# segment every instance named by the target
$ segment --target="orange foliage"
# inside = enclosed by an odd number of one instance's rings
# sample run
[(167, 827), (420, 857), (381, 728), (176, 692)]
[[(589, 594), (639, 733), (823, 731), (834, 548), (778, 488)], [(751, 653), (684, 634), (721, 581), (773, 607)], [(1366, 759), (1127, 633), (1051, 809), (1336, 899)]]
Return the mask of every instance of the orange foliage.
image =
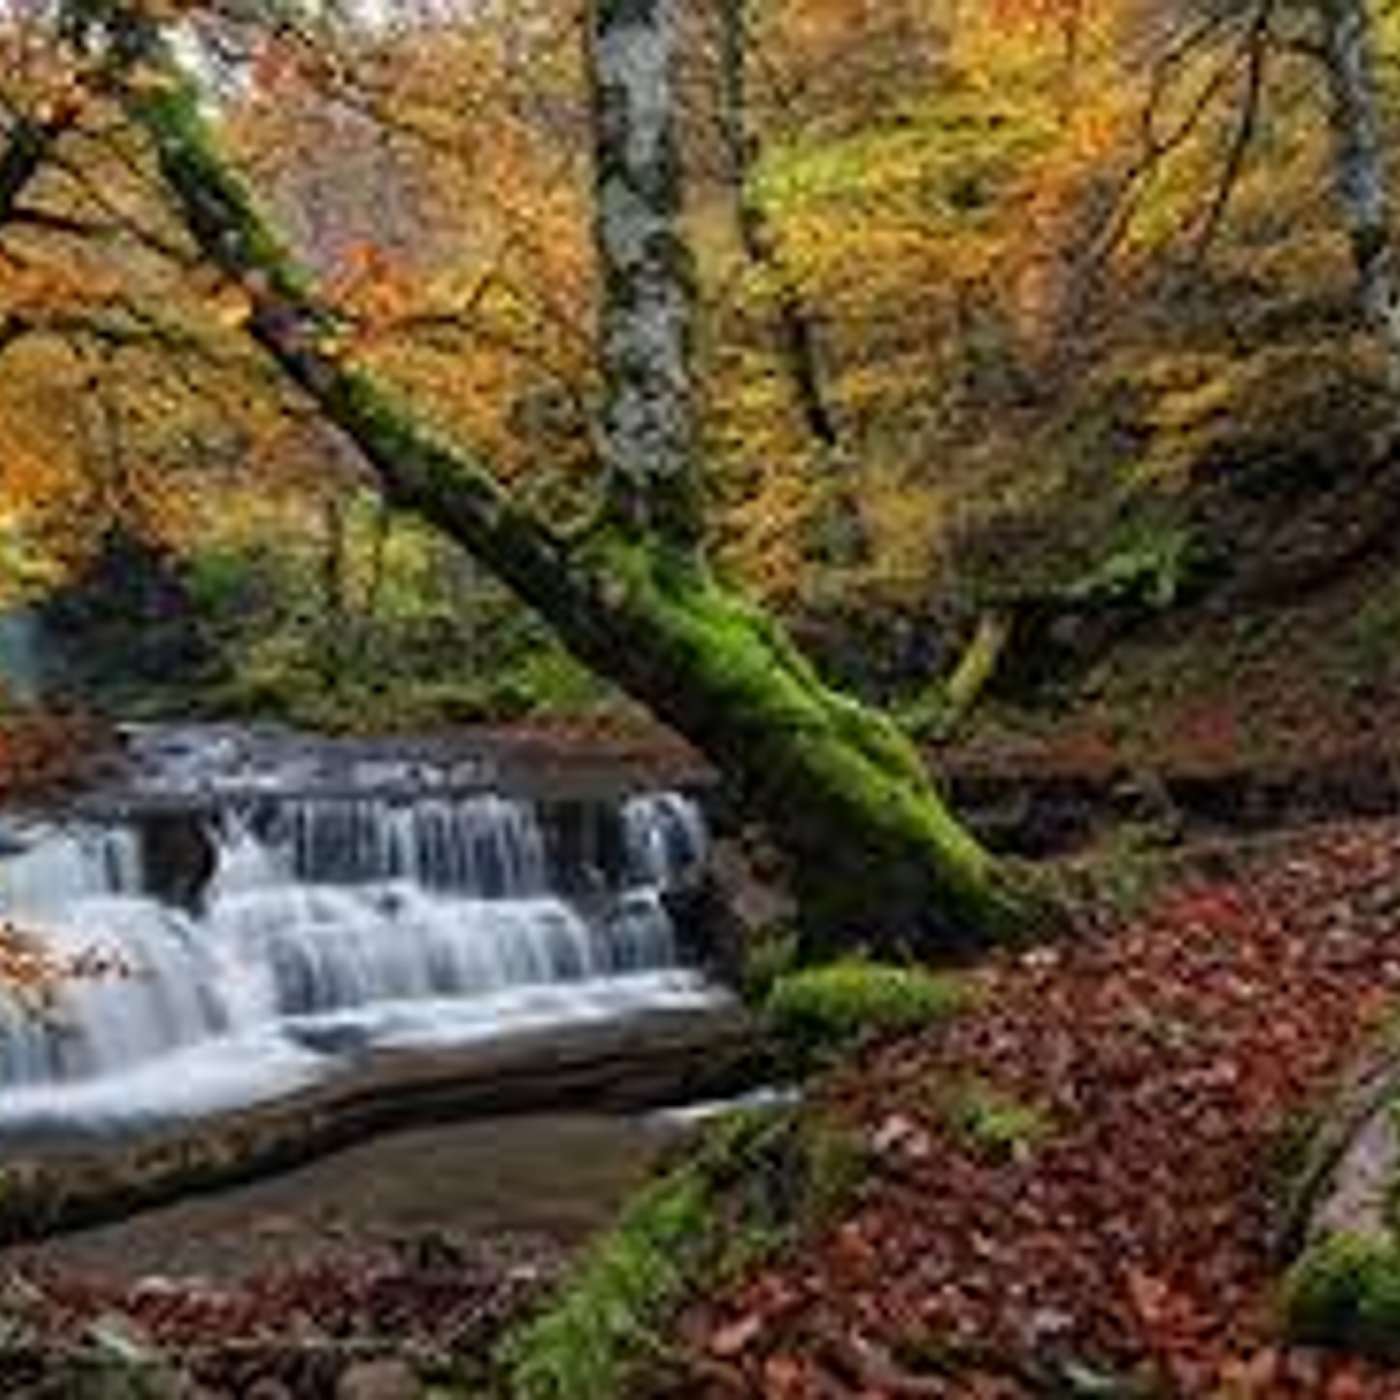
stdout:
[(0, 714), (0, 800), (10, 801), (23, 797), (31, 797), (64, 785), (90, 770), (95, 758), (111, 750), (115, 742), (109, 727), (88, 715), (28, 712)]

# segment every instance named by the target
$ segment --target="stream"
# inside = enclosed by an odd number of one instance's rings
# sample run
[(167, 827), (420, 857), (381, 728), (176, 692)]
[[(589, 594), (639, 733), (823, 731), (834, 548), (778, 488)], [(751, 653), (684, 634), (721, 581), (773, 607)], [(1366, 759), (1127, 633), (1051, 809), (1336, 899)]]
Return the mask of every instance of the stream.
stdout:
[(58, 812), (0, 815), (0, 913), (60, 959), (94, 962), (95, 975), (66, 981), (42, 1009), (0, 998), (0, 1144), (131, 1137), (274, 1101), (344, 1075), (384, 1052), (429, 1052), (506, 1043), (515, 1037), (723, 1005), (727, 998), (698, 972), (667, 910), (665, 896), (697, 879), (707, 856), (707, 833), (697, 802), (680, 792), (638, 786), (635, 774), (537, 772), (498, 746), (442, 741), (346, 741), (220, 725), (131, 727), (121, 772)]

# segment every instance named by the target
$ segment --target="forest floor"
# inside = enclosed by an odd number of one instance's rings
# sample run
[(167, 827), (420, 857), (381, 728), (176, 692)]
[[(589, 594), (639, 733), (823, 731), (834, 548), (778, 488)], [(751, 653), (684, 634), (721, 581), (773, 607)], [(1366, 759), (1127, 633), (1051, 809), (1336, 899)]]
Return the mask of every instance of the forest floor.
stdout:
[[(1400, 624), (1400, 558), (1391, 547), (1349, 569), (1333, 563), (1326, 579), (1306, 588), (1307, 569), (1284, 570), (1275, 551), (1259, 549), (1281, 577), (1251, 578), (1139, 620), (1137, 625), (1077, 657), (1066, 673), (1024, 693), (1001, 694), (995, 683), (947, 752), (949, 763), (1022, 770), (1098, 772), (1122, 766), (1185, 773), (1296, 768), (1324, 759), (1362, 753), (1390, 758), (1400, 754), (1400, 659), (1393, 642)], [(1305, 516), (1296, 531), (1331, 536)]]
[[(1150, 1395), (1400, 1397), (1400, 1374), (1282, 1342), (1277, 1314), (1279, 1194), (1290, 1147), (1350, 1061), (1394, 1010), (1400, 989), (1400, 823), (1382, 822), (1331, 829), (1221, 880), (1193, 879), (1163, 891), (1122, 926), (1107, 924), (1071, 941), (993, 957), (973, 972), (974, 1006), (940, 1030), (867, 1049), (813, 1089), (819, 1110), (867, 1144), (868, 1171), (854, 1208), (831, 1228), (725, 1295), (692, 1307), (678, 1330), (696, 1364), (682, 1393), (709, 1396), (1012, 1396), (1139, 1393), (1111, 1387), (1110, 1376), (1142, 1383)], [(996, 1131), (967, 1131), (969, 1095)]]

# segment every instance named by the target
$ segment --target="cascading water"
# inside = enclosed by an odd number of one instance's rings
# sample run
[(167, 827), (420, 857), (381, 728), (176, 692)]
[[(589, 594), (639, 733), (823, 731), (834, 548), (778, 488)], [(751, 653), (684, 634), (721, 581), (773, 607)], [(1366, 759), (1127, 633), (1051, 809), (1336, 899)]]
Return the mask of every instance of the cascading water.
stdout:
[(234, 794), (204, 784), (180, 818), (213, 850), (212, 872), (189, 909), (155, 896), (149, 831), (139, 803), (120, 820), (20, 831), (21, 853), (0, 858), (0, 911), (62, 958), (95, 951), (116, 962), (113, 973), (65, 982), (44, 1015), (0, 997), (0, 1136), (133, 1128), (226, 1109), (305, 1086), (364, 1050), (459, 1044), (527, 1029), (708, 1000), (713, 995), (698, 975), (681, 967), (662, 892), (691, 878), (705, 858), (705, 831), (695, 804), (677, 794), (647, 794), (587, 807), (603, 834), (565, 839), (563, 817), (547, 804), (482, 792), (277, 792), (275, 783), (248, 783)]

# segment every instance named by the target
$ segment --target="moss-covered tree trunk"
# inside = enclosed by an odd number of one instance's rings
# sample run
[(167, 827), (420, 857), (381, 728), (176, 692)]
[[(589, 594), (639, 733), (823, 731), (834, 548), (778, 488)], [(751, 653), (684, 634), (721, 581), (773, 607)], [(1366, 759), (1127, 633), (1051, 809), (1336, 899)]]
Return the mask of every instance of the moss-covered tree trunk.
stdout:
[(599, 141), (597, 234), (605, 286), (601, 354), (610, 388), (604, 435), (610, 459), (606, 509), (586, 537), (564, 541), (506, 494), (486, 466), (440, 438), (369, 376), (340, 358), (337, 318), (320, 303), (217, 145), (200, 108), (198, 89), (149, 20), (128, 17), (122, 41), (141, 49), (141, 70), (124, 95), (128, 111), (152, 139), (162, 174), (186, 225), (203, 251), (247, 295), (247, 331), (362, 452), (393, 506), (415, 512), (461, 544), (546, 618), (569, 648), (693, 742), (768, 826), (793, 862), (810, 931), (881, 945), (955, 935), (970, 941), (1005, 931), (1027, 908), (1004, 871), (946, 811), (915, 751), (891, 722), (825, 687), (772, 620), (714, 580), (701, 550), (701, 490), (690, 399), (689, 330), (693, 293), (687, 248), (679, 236), (680, 190), (669, 74), (681, 0), (597, 0), (591, 48)]

